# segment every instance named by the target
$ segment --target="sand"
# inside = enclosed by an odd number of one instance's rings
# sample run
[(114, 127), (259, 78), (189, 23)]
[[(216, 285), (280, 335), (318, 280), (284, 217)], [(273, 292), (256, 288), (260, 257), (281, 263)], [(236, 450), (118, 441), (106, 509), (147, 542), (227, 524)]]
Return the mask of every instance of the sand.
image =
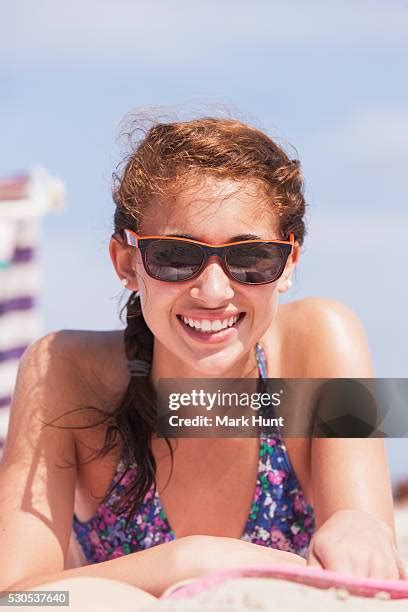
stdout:
[[(334, 588), (326, 589), (303, 585), (281, 579), (253, 577), (249, 578), (232, 578), (208, 590), (192, 597), (156, 600), (151, 595), (144, 593), (136, 593), (134, 587), (121, 582), (104, 580), (101, 584), (98, 578), (79, 578), (37, 587), (41, 591), (47, 586), (51, 589), (68, 589), (70, 593), (70, 609), (74, 612), (87, 612), (91, 609), (96, 609), (100, 612), (125, 609), (134, 612), (224, 612), (253, 611), (294, 612), (300, 610), (307, 612), (408, 612), (408, 598), (390, 600), (386, 593), (377, 593), (378, 598), (351, 595), (343, 588)], [(399, 552), (408, 573), (408, 507), (395, 509), (395, 518)], [(93, 593), (91, 604), (89, 594)], [(50, 605), (51, 610), (57, 608)]]
[[(236, 578), (229, 580), (214, 588), (193, 597), (181, 599), (163, 599), (143, 608), (143, 612), (208, 612), (236, 612), (244, 610), (253, 611), (293, 612), (299, 610), (303, 612), (408, 612), (408, 599), (391, 600), (387, 594), (379, 593), (376, 598), (371, 598), (351, 595), (344, 589), (323, 589), (302, 585), (284, 580), (259, 578)], [(397, 508), (395, 514), (398, 548), (408, 574), (408, 508)]]
[(408, 610), (408, 600), (392, 600), (350, 596), (344, 589), (320, 589), (281, 580), (257, 578), (231, 579), (218, 587), (189, 599), (161, 600), (148, 607), (143, 608), (143, 612), (196, 612), (200, 611), (229, 612), (244, 610), (256, 611), (293, 612), (300, 610), (304, 612), (400, 612)]
[[(394, 512), (395, 519), (397, 538), (398, 549), (401, 557), (404, 562), (406, 567), (408, 567), (408, 506), (398, 508), (400, 507), (395, 508), (395, 514)], [(408, 611), (408, 605), (407, 608)]]

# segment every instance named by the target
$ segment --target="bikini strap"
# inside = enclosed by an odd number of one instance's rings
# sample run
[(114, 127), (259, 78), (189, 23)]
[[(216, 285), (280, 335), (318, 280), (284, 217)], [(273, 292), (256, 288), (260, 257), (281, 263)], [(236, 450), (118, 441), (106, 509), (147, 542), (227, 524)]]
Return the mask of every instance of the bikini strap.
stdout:
[(268, 377), (267, 358), (264, 350), (260, 343), (256, 343), (255, 352), (259, 373), (262, 379), (267, 379)]
[[(260, 377), (260, 389), (265, 390), (265, 385), (264, 381), (268, 378), (267, 360), (265, 351), (259, 342), (255, 346), (256, 356)], [(280, 444), (284, 446), (282, 448), (286, 467), (289, 471), (292, 469), (286, 455), (287, 451), (283, 443), (282, 436), (279, 425), (273, 425), (268, 431), (262, 430), (261, 439), (273, 437)], [(263, 406), (260, 411), (263, 415), (264, 411), (264, 407)]]

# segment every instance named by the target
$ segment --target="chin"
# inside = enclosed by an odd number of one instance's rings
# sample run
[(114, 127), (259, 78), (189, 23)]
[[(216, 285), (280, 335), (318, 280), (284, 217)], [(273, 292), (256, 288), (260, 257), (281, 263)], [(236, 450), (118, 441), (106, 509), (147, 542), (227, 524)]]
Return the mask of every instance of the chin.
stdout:
[(225, 366), (225, 360), (221, 363), (217, 363), (207, 366), (200, 365), (196, 367), (198, 371), (199, 369), (201, 377), (211, 377), (218, 378), (216, 377), (222, 378), (229, 368)]
[(233, 350), (231, 346), (231, 351), (227, 348), (225, 348), (217, 354), (207, 356), (197, 360), (189, 361), (189, 364), (194, 367), (193, 364), (197, 364), (195, 368), (200, 372), (202, 376), (222, 377), (228, 373), (234, 366), (239, 358), (242, 354), (242, 348), (240, 347), (239, 352), (236, 352), (237, 349)]

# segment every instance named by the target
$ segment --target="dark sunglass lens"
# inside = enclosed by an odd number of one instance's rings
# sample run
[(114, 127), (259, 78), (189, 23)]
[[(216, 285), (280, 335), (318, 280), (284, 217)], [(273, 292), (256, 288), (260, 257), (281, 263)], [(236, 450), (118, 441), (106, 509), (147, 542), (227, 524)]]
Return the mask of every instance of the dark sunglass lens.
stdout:
[(279, 245), (256, 243), (258, 244), (237, 245), (230, 248), (227, 255), (227, 262), (228, 268), (232, 275), (238, 280), (242, 282), (255, 284), (259, 283), (272, 282), (278, 279), (284, 268), (287, 258), (287, 256)]
[(203, 255), (201, 248), (196, 245), (180, 241), (166, 240), (158, 240), (149, 244), (146, 254), (146, 262), (150, 273), (155, 277), (161, 280), (168, 281), (176, 281), (185, 280), (194, 275), (201, 266)]

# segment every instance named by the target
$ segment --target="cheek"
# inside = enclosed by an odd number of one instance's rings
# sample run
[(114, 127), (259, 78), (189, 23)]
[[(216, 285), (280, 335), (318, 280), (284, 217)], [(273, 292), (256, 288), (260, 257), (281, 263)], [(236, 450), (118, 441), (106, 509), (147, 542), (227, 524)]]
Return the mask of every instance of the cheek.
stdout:
[(275, 308), (278, 303), (278, 282), (268, 284), (255, 288), (255, 293), (248, 295), (248, 298), (254, 305), (255, 312), (258, 312), (262, 313), (266, 312), (270, 312), (271, 308)]
[(170, 283), (165, 283), (151, 278), (145, 272), (139, 282), (141, 305), (144, 318), (147, 324), (154, 334), (155, 330), (164, 329), (168, 329), (171, 317), (175, 317), (176, 313), (174, 306), (178, 299), (180, 292), (180, 288)]
[(274, 282), (273, 287), (264, 286), (255, 298), (254, 315), (261, 327), (268, 327), (277, 314), (278, 304), (278, 284)]

